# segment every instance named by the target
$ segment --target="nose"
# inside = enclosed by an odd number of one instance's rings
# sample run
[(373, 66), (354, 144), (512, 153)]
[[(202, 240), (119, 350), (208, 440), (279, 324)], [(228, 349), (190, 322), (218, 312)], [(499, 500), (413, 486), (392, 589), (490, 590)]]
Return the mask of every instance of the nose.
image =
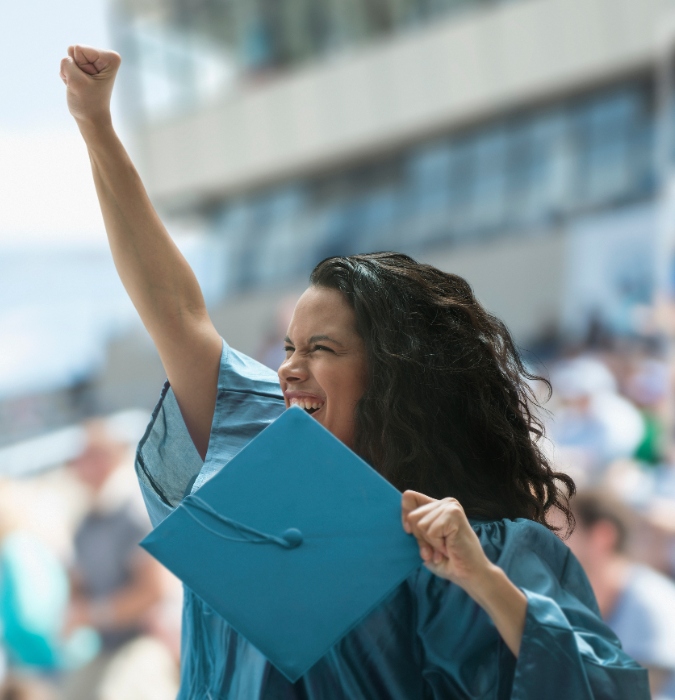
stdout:
[(299, 357), (297, 353), (294, 353), (284, 361), (279, 368), (278, 375), (281, 382), (285, 382), (289, 384), (299, 383), (308, 379), (309, 375), (305, 362)]

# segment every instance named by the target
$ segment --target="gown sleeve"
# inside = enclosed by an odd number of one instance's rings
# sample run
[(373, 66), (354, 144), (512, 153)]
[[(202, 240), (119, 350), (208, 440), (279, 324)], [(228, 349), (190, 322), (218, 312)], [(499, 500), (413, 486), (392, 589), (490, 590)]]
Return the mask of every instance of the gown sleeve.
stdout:
[(144, 500), (153, 526), (157, 526), (180, 502), (183, 498), (210, 478), (263, 429), (281, 414), (285, 406), (276, 373), (258, 362), (231, 348), (224, 341), (219, 370), (217, 398), (206, 459), (202, 461), (189, 435), (173, 392), (167, 380), (165, 384), (146, 431), (137, 448), (135, 466)]
[(512, 582), (524, 592), (528, 602), (525, 626), (518, 659), (514, 657), (503, 642), (488, 615), (460, 588), (422, 569), (418, 581), (418, 634), (423, 652), (424, 675), (429, 689), (428, 698), (449, 698), (467, 700), (607, 700), (650, 700), (647, 672), (623, 652), (616, 636), (602, 621), (589, 583), (580, 565), (565, 544), (543, 526), (526, 520), (473, 523), (488, 558), (504, 570)]
[(512, 546), (503, 550), (498, 564), (504, 568), (512, 582), (521, 588), (528, 600), (525, 628), (515, 669), (511, 700), (533, 700), (544, 697), (553, 699), (574, 698), (578, 700), (650, 700), (647, 672), (622, 651), (620, 641), (601, 619), (594, 595), (582, 568), (570, 550), (554, 535), (544, 527), (527, 521), (520, 521)]

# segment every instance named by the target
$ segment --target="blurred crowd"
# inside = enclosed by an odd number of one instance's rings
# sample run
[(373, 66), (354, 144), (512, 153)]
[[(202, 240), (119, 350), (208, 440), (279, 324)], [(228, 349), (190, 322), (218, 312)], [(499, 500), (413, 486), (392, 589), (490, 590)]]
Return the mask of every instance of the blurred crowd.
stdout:
[(177, 694), (181, 592), (179, 583), (137, 545), (150, 528), (133, 470), (133, 445), (125, 435), (118, 434), (112, 422), (99, 419), (83, 424), (79, 453), (66, 464), (29, 478), (0, 481), (0, 699), (12, 700), (168, 700)]
[[(150, 528), (133, 471), (134, 440), (118, 433), (113, 422), (100, 419), (83, 424), (81, 446), (68, 463), (26, 478), (0, 481), (0, 700), (169, 700), (177, 693), (181, 585), (137, 545)], [(573, 349), (549, 348), (531, 372), (547, 377), (553, 390), (549, 399), (547, 383), (533, 379), (531, 386), (544, 408), (541, 414), (547, 436), (541, 443), (556, 469), (572, 474), (579, 491), (572, 504), (577, 526), (566, 542), (585, 567), (604, 621), (615, 631), (627, 652), (649, 670), (655, 700), (675, 700), (675, 449), (674, 412), (675, 364), (668, 341), (640, 337), (621, 340), (606, 338)], [(286, 327), (292, 300), (284, 299), (261, 347), (259, 358), (272, 366), (280, 363), (278, 333)]]
[(584, 567), (597, 599), (602, 618), (618, 636), (625, 650), (649, 671), (654, 700), (675, 700), (675, 448), (673, 426), (674, 364), (668, 339), (636, 338), (608, 339), (555, 356), (545, 363), (553, 393), (547, 402), (547, 386), (542, 382), (535, 382), (533, 387), (546, 409), (542, 414), (547, 436), (542, 445), (555, 468), (573, 476), (579, 491), (571, 503), (577, 526), (566, 542)]

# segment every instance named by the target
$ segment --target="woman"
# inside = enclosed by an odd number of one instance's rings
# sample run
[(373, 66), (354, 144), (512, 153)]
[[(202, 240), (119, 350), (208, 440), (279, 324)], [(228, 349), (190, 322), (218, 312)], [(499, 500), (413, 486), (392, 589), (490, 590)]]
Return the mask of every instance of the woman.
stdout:
[(111, 124), (109, 101), (120, 58), (116, 53), (72, 46), (61, 66), (70, 109), (87, 144), (107, 232), (119, 274), (158, 349), (169, 380), (137, 455), (138, 474), (152, 519), (157, 523), (188, 493), (201, 485), (286, 407), (297, 403), (403, 491), (402, 526), (417, 538), (425, 565), (293, 686), (252, 647), (187, 589), (185, 593), (181, 698), (514, 698), (647, 699), (645, 672), (622, 653), (617, 640), (600, 621), (590, 588), (577, 562), (546, 525), (546, 514), (552, 507), (569, 514), (559, 483), (572, 493), (572, 480), (552, 471), (533, 440), (541, 434), (524, 385), (525, 374), (506, 327), (480, 307), (465, 281), (393, 253), (329, 259), (318, 265), (295, 310), (286, 339), (286, 357), (276, 377), (265, 368), (225, 345), (209, 320), (197, 282), (153, 210), (140, 181)]

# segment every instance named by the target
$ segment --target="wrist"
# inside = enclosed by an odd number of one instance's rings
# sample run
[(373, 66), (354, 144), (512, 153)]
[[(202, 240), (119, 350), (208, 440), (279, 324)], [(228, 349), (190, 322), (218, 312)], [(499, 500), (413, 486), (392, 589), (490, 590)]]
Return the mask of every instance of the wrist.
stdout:
[(81, 118), (76, 118), (77, 125), (83, 137), (87, 143), (92, 142), (96, 142), (107, 137), (114, 133), (112, 122), (112, 118), (109, 111), (95, 117)]
[(489, 561), (485, 568), (477, 575), (474, 578), (470, 585), (465, 587), (466, 592), (483, 608), (488, 612), (494, 604), (500, 597), (505, 587), (509, 587), (513, 586), (503, 570)]

